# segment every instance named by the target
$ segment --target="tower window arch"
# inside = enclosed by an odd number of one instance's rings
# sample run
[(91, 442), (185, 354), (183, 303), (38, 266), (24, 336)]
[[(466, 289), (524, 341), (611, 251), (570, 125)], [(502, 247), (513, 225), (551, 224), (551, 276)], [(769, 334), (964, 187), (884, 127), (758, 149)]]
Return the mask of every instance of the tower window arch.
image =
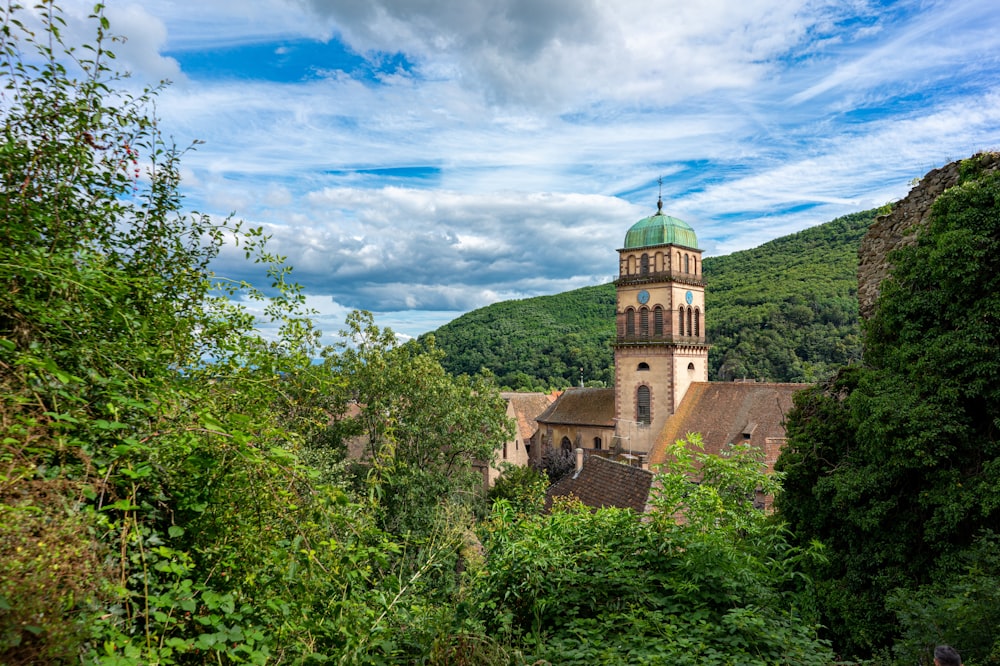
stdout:
[(699, 338), (700, 334), (700, 310), (697, 308), (695, 308), (694, 313), (694, 336)]
[(654, 336), (662, 337), (663, 333), (663, 308), (659, 305), (654, 308)]
[(635, 336), (635, 313), (633, 309), (629, 308), (625, 314), (625, 332), (627, 336)]
[(685, 254), (683, 259), (684, 271), (686, 273), (690, 272), (689, 269), (689, 255)]
[(647, 253), (643, 253), (640, 258), (640, 271), (641, 275), (647, 275), (649, 272), (649, 256)]
[(643, 337), (649, 337), (649, 310), (644, 306), (640, 311), (640, 335)]
[(561, 449), (565, 451), (571, 451), (573, 447), (572, 448), (572, 443), (570, 439), (566, 436), (564, 436), (561, 441)]
[(693, 372), (695, 370), (695, 366), (693, 362), (690, 362), (687, 367), (687, 368), (689, 372)]
[(679, 251), (676, 253), (677, 263), (677, 270), (679, 270), (681, 265), (681, 254)]
[(698, 274), (699, 270), (698, 263), (698, 259), (697, 257), (693, 257), (693, 262), (694, 274)]
[(678, 309), (678, 328), (677, 335), (683, 336), (685, 328), (684, 327), (685, 322), (684, 309), (682, 305)]
[(640, 362), (637, 367), (638, 372), (639, 371), (648, 371), (650, 370), (650, 366), (645, 362)]
[(638, 387), (637, 391), (636, 416), (636, 420), (640, 423), (647, 425), (651, 424), (651, 413), (650, 390), (648, 386), (643, 385)]
[(602, 441), (600, 437), (595, 437), (593, 441), (593, 448), (597, 450), (601, 450), (602, 448)]

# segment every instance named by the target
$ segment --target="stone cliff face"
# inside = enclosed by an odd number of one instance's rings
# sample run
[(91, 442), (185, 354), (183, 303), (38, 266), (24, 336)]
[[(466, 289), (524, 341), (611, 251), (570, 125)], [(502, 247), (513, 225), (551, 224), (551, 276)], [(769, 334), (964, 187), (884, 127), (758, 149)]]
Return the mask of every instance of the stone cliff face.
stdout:
[[(891, 267), (887, 257), (894, 249), (914, 243), (919, 230), (929, 223), (930, 209), (937, 197), (947, 189), (959, 184), (962, 160), (954, 162), (927, 173), (905, 198), (893, 205), (892, 212), (877, 219), (863, 239), (859, 251), (858, 286), (859, 311), (861, 317), (867, 319), (872, 315), (879, 292), (879, 285), (889, 274)], [(1000, 153), (980, 153), (970, 159), (976, 161), (980, 172), (1000, 171)]]

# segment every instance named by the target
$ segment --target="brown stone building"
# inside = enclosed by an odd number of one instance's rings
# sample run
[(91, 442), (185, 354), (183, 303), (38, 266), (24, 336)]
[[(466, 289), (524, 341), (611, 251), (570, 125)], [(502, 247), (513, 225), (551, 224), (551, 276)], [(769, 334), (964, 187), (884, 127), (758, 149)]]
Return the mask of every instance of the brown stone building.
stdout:
[[(666, 462), (666, 447), (690, 433), (701, 433), (706, 452), (720, 454), (736, 442), (747, 442), (763, 450), (768, 466), (772, 467), (785, 437), (784, 419), (792, 404), (792, 395), (807, 385), (735, 382), (708, 382), (708, 345), (705, 335), (705, 281), (702, 274), (702, 255), (694, 230), (682, 220), (663, 214), (662, 201), (657, 201), (657, 212), (631, 226), (619, 254), (619, 276), (616, 282), (615, 388), (611, 389), (569, 389), (537, 419), (544, 446), (584, 449), (582, 453), (616, 457), (641, 468)], [(634, 477), (586, 456), (571, 482), (559, 483), (549, 491), (557, 495), (572, 492), (590, 506), (617, 505), (612, 496), (629, 496), (633, 488), (618, 488), (603, 501), (599, 497), (609, 492), (609, 477), (622, 484), (636, 484)], [(599, 465), (600, 473), (587, 471), (590, 465)]]

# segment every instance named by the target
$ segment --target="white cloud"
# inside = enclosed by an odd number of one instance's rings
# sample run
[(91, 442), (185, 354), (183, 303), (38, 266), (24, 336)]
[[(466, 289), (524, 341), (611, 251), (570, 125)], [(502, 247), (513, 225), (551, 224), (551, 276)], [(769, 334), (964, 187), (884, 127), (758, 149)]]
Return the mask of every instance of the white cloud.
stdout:
[[(309, 294), (332, 308), (324, 325), (354, 306), (389, 314), (410, 335), (421, 324), (497, 300), (554, 292), (610, 280), (617, 267), (615, 251), (632, 222), (653, 212), (660, 175), (667, 211), (691, 223), (709, 254), (745, 248), (904, 195), (911, 178), (982, 148), (1000, 148), (1000, 7), (989, 0), (907, 3), (822, 0), (706, 0), (702, 2), (618, 0), (243, 0), (154, 0), (116, 6), (111, 20), (130, 35), (121, 56), (142, 80), (154, 81), (173, 71), (182, 82), (161, 95), (157, 109), (167, 130), (182, 145), (195, 138), (208, 142), (186, 156), (184, 190), (197, 209), (223, 215), (234, 212), (273, 233), (275, 250), (286, 255)], [(186, 54), (253, 44), (272, 55), (293, 40), (343, 41), (369, 60), (364, 74), (318, 58), (312, 71), (320, 75), (280, 82), (258, 76), (249, 60), (239, 81), (183, 70)], [(218, 266), (238, 276), (251, 275), (228, 250)], [(401, 52), (406, 66), (379, 67)]]

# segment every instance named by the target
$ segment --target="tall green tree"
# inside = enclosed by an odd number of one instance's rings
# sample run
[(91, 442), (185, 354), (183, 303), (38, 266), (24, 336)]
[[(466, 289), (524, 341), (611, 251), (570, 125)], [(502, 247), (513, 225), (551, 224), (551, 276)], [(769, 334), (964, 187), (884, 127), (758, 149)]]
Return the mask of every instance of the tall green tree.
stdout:
[(975, 157), (964, 164), (962, 183), (942, 194), (934, 204), (929, 228), (920, 232), (916, 245), (894, 252), (892, 278), (883, 284), (876, 312), (865, 329), (864, 366), (844, 371), (833, 381), (801, 396), (789, 421), (789, 443), (778, 462), (787, 479), (777, 505), (801, 540), (818, 538), (831, 547), (830, 565), (819, 573), (830, 625), (841, 648), (864, 654), (890, 645), (898, 627), (886, 599), (895, 591), (914, 590), (951, 576), (958, 554), (973, 547), (985, 530), (1000, 531), (1000, 353), (1000, 174), (980, 172)]
[(435, 347), (433, 337), (417, 342), (400, 343), (392, 330), (379, 328), (368, 312), (354, 312), (347, 317), (348, 328), (341, 333), (348, 342), (328, 351), (324, 364), (329, 373), (339, 378), (339, 404), (333, 428), (336, 440), (343, 442), (352, 438), (364, 442), (367, 479), (383, 508), (384, 526), (392, 532), (427, 531), (438, 508), (448, 503), (470, 507), (483, 500), (482, 465), (491, 465), (497, 452), (512, 432), (505, 404), (491, 378), (484, 375), (451, 377), (441, 365), (442, 352)]
[[(327, 482), (333, 471), (303, 465), (298, 455), (327, 429), (341, 379), (316, 364), (318, 336), (280, 258), (268, 254), (261, 233), (235, 222), (185, 213), (179, 190), (179, 161), (184, 151), (165, 140), (153, 113), (155, 89), (133, 94), (114, 72), (109, 24), (99, 5), (91, 18), (97, 39), (74, 50), (60, 40), (65, 23), (57, 6), (45, 1), (28, 10), (10, 1), (0, 8), (0, 392), (0, 662), (7, 664), (67, 663), (118, 664), (277, 663), (338, 660), (344, 663), (390, 662), (414, 641), (407, 636), (428, 604), (420, 583), (431, 569), (448, 567), (461, 543), (452, 529), (426, 534), (416, 567), (399, 556), (408, 548), (382, 530), (378, 505)], [(251, 260), (268, 266), (273, 297), (213, 275), (211, 264), (228, 238), (236, 238)], [(258, 334), (254, 316), (228, 299), (235, 292), (260, 301), (262, 311), (281, 328), (275, 340)], [(404, 424), (419, 442), (417, 417), (429, 419), (414, 393)]]

